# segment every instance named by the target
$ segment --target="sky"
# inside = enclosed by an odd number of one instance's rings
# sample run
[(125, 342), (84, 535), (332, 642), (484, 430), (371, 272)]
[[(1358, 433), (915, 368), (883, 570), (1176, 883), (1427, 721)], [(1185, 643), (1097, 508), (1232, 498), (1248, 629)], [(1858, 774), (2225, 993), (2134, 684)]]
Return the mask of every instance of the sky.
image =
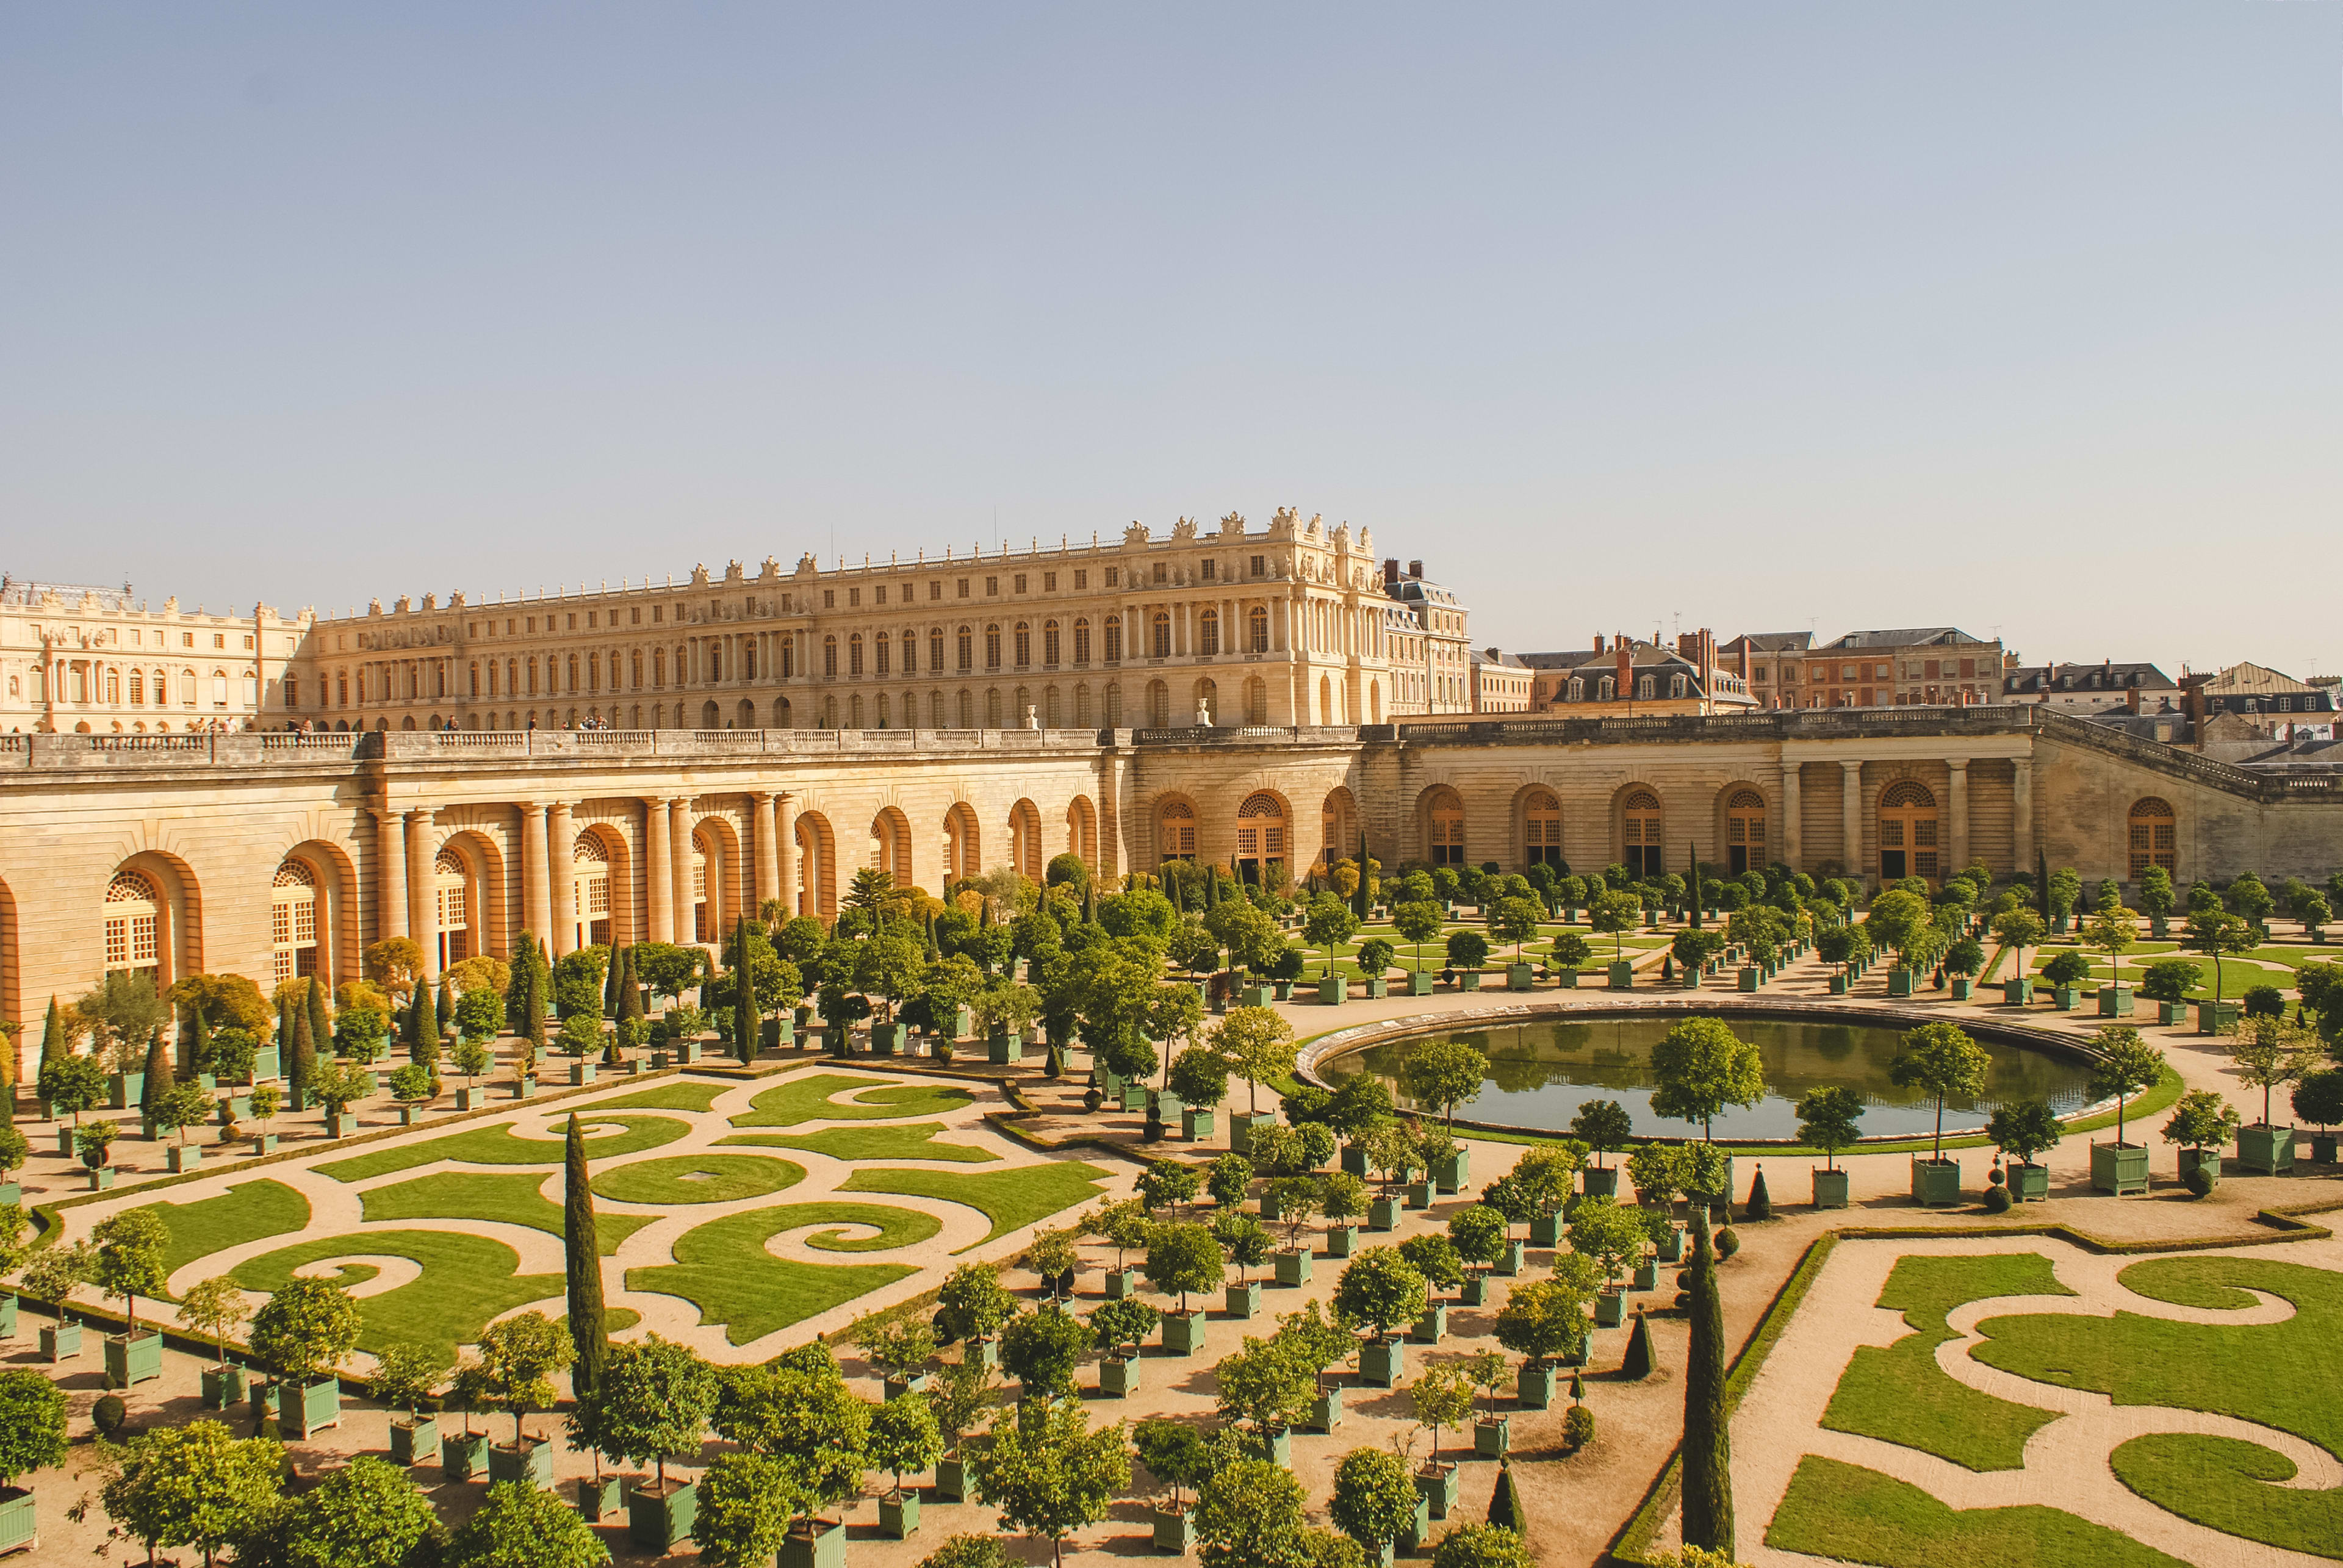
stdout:
[(1477, 642), (1528, 650), (1584, 647), (1595, 632), (1800, 630), (1952, 624), (2048, 658), (2343, 671), (2328, 629), (2343, 484), (2343, 4), (2138, 0), (1426, 5), (45, 5), (0, 3), (0, 569), (247, 610), (682, 577), (694, 566), (1019, 544), (1289, 507), (1360, 527), (1460, 593)]

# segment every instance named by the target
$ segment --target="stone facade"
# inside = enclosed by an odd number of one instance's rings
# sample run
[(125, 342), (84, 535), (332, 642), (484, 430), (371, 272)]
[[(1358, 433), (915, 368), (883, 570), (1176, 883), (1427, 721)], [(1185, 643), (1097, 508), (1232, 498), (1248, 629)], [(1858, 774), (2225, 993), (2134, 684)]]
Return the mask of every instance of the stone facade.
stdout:
[(78, 996), (106, 967), (151, 964), (164, 981), (192, 971), (355, 977), (363, 946), (388, 935), (416, 936), (434, 970), (472, 951), (508, 952), (521, 930), (546, 933), (557, 955), (588, 940), (710, 940), (769, 899), (828, 916), (856, 868), (874, 865), (920, 887), (1007, 864), (1038, 877), (1051, 856), (1071, 850), (1108, 878), (1154, 869), (1167, 854), (1302, 865), (1353, 852), (1362, 830), (1386, 866), (1440, 860), (1523, 868), (1536, 857), (1587, 869), (1631, 859), (1680, 872), (1689, 858), (1864, 875), (1940, 875), (1978, 858), (2003, 875), (2046, 859), (2092, 879), (2136, 875), (2129, 835), (2147, 801), (2180, 881), (2252, 869), (2320, 880), (2343, 863), (2343, 796), (2329, 775), (2241, 770), (2028, 706), (1564, 720), (1536, 718), (1373, 727), (959, 731), (387, 732), (0, 736), (0, 1014), (35, 1025), (49, 996)]
[(175, 597), (153, 610), (126, 585), (120, 589), (0, 578), (0, 731), (145, 735), (285, 721), (289, 699), (300, 694), (285, 680), (313, 621), (311, 611), (287, 618), (263, 605), (244, 617), (186, 609)]

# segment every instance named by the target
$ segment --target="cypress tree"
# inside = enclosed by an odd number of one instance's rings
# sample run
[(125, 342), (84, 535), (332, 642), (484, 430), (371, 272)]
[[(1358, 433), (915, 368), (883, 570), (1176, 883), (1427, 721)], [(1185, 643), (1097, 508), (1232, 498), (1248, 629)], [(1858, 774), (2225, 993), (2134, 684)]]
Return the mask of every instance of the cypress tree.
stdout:
[(624, 971), (624, 950), (614, 943), (608, 956), (602, 987), (601, 1010), (603, 1016), (615, 1020), (618, 1016), (618, 1000)]
[(1525, 1513), (1514, 1479), (1512, 1475), (1509, 1458), (1501, 1462), (1500, 1476), (1493, 1491), (1485, 1523), (1493, 1526), (1512, 1530), (1526, 1537)]
[(453, 1027), (455, 1019), (456, 1000), (449, 974), (443, 970), (437, 990), (435, 1012), (439, 1038), (444, 1039)]
[(1684, 1542), (1733, 1557), (1735, 1534), (1730, 1475), (1730, 1450), (1725, 1340), (1715, 1265), (1704, 1206), (1694, 1205), (1694, 1251), (1689, 1284), (1691, 1332), (1687, 1359), (1682, 1464), (1682, 1533)]
[(1748, 1221), (1765, 1221), (1773, 1218), (1769, 1193), (1761, 1162), (1757, 1167), (1750, 1191), (1745, 1217)]
[(151, 1126), (154, 1108), (159, 1096), (175, 1085), (170, 1053), (158, 1029), (150, 1035), (144, 1068), (144, 1081), (140, 1102), (141, 1115)]
[(329, 1050), (332, 1040), (332, 1020), (327, 1006), (325, 982), (321, 977), (311, 976), (307, 1001), (307, 1042), (312, 1060), (317, 1051)]
[(1082, 918), (1086, 924), (1096, 923), (1096, 902), (1095, 881), (1085, 882), (1082, 910)]
[(1353, 912), (1363, 924), (1369, 917), (1371, 907), (1369, 882), (1369, 858), (1366, 836), (1362, 829), (1356, 863), (1359, 877), (1353, 900)]
[(745, 920), (737, 920), (733, 949), (733, 1028), (736, 1053), (742, 1063), (751, 1062), (757, 1052), (759, 1019), (754, 994), (749, 949), (749, 938)]
[(583, 1139), (576, 1112), (571, 1112), (567, 1124), (565, 1155), (565, 1261), (568, 1328), (577, 1352), (571, 1370), (573, 1393), (581, 1400), (590, 1394), (607, 1360), (608, 1344), (605, 1329), (604, 1296), (596, 1216)]
[[(315, 1070), (315, 1039), (309, 1008), (303, 1007), (294, 1010), (291, 1038), (287, 1044), (285, 1071), (292, 1109), (302, 1110), (307, 1107), (307, 1092)], [(313, 981), (311, 990), (313, 997), (317, 988)]]
[(420, 1010), (428, 988), (418, 976), (411, 990), (407, 1006), (400, 1015), (400, 1042), (407, 1050), (411, 1060), (417, 1057), (421, 1040)]
[(435, 1094), (439, 1086), (440, 1034), (437, 1011), (430, 986), (419, 977), (416, 986), (415, 1008), (417, 1038), (412, 1060), (429, 1070)]
[(176, 1069), (191, 1074), (201, 1070), (211, 1056), (211, 1030), (206, 1014), (200, 1003), (190, 1006), (180, 1037), (184, 1048), (178, 1054)]
[(618, 1017), (621, 1020), (642, 1020), (648, 1015), (637, 966), (637, 948), (630, 944), (625, 950), (623, 978), (618, 995)]
[(1640, 1308), (1636, 1313), (1623, 1362), (1622, 1375), (1631, 1381), (1640, 1381), (1651, 1375), (1655, 1369), (1655, 1354), (1647, 1318)]
[(506, 1026), (517, 1033), (524, 1030), (529, 972), (536, 950), (536, 940), (532, 933), (524, 930), (514, 950), (509, 970), (506, 997)]
[(1690, 927), (1695, 930), (1703, 928), (1703, 899), (1701, 871), (1695, 850), (1688, 844), (1687, 852), (1689, 875), (1688, 887), (1690, 900)]
[(60, 1061), (71, 1052), (65, 1035), (59, 1005), (54, 994), (49, 1002), (45, 1016), (38, 1072), (45, 1072), (52, 1062)]
[(528, 962), (528, 970), (522, 1010), (521, 1030), (529, 1044), (533, 1059), (541, 1058), (546, 1048), (546, 968), (541, 952), (532, 948), (529, 951)]

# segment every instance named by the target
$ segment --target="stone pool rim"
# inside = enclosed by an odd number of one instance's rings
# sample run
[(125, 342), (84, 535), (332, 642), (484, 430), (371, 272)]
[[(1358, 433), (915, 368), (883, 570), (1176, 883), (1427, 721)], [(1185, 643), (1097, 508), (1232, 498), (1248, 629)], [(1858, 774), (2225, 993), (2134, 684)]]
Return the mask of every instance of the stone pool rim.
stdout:
[[(1858, 1023), (1907, 1030), (1927, 1022), (1954, 1021), (1974, 1038), (2097, 1065), (2103, 1055), (2084, 1038), (2040, 1027), (1994, 1020), (1956, 1020), (1932, 1008), (1835, 1000), (1689, 996), (1614, 997), (1575, 1003), (1544, 1000), (1388, 1019), (1332, 1030), (1306, 1040), (1297, 1050), (1294, 1076), (1303, 1083), (1330, 1091), (1334, 1086), (1318, 1069), (1328, 1060), (1405, 1038), (1555, 1020), (1591, 1022), (1631, 1015), (1743, 1016), (1755, 1020), (1812, 1023)], [(1539, 1140), (1567, 1139), (1568, 1131), (1456, 1118), (1455, 1129)], [(1894, 1133), (1865, 1136), (1846, 1148), (1859, 1153), (1865, 1145), (1906, 1146), (1929, 1134)], [(1724, 1141), (1737, 1148), (1804, 1149), (1798, 1139), (1732, 1138)], [(2115, 1108), (2112, 1098), (2081, 1107), (2060, 1120), (2062, 1126)], [(1632, 1145), (1687, 1141), (1683, 1136), (1631, 1136)], [(1956, 1136), (1980, 1137), (1982, 1129), (1969, 1129)]]

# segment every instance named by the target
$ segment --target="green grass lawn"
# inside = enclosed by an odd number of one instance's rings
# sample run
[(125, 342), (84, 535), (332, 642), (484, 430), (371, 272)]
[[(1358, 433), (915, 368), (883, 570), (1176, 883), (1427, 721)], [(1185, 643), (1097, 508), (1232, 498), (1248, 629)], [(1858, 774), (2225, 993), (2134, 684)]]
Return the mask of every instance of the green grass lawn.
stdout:
[(2150, 1503), (2214, 1530), (2258, 1543), (2334, 1559), (2343, 1559), (2343, 1492), (2289, 1488), (2273, 1483), (2293, 1480), (2298, 1468), (2285, 1457), (2256, 1443), (2204, 1434), (2170, 1432), (2144, 1435), (2119, 1445), (2109, 1457), (2110, 1469), (2124, 1484)]
[(840, 1190), (925, 1197), (979, 1209), (991, 1221), (988, 1235), (958, 1251), (966, 1251), (1098, 1196), (1108, 1173), (1086, 1162), (1075, 1161), (1051, 1161), (1000, 1172), (969, 1173), (890, 1168), (858, 1171)]
[[(2293, 989), (2294, 974), (2263, 968), (2235, 959), (2225, 959), (2222, 967), (2222, 999), (2238, 1000), (2249, 987), (2273, 984), (2284, 991)], [(2199, 979), (2187, 993), (2190, 1000), (2211, 1000), (2214, 988), (2214, 967), (2210, 959), (2184, 954), (2179, 960), (2196, 965)], [(2130, 954), (2121, 968), (2121, 981), (2137, 986), (2145, 980), (2145, 966), (2133, 961)], [(2103, 952), (2092, 965), (2089, 986), (2106, 982), (2109, 972)], [(2047, 959), (2037, 956), (2029, 967), (2038, 976)]]
[(1921, 1488), (1859, 1466), (1809, 1453), (1802, 1458), (1787, 1493), (1765, 1531), (1765, 1543), (1776, 1549), (1887, 1568), (2182, 1568), (2181, 1563), (2124, 1534), (2059, 1510), (2036, 1505), (1960, 1511), (1951, 1509)]
[(712, 1109), (714, 1100), (734, 1085), (679, 1080), (611, 1100), (597, 1101), (593, 1108), (596, 1111), (621, 1109), (671, 1110), (705, 1112)]
[[(499, 1241), (468, 1234), (430, 1231), (383, 1230), (314, 1239), (252, 1259), (231, 1271), (245, 1289), (272, 1292), (284, 1287), (303, 1266), (339, 1257), (386, 1255), (409, 1258), (421, 1267), (420, 1276), (406, 1284), (360, 1300), (360, 1349), (377, 1352), (393, 1343), (414, 1343), (453, 1362), (458, 1346), (474, 1342), (488, 1322), (527, 1302), (562, 1295), (566, 1283), (562, 1273), (520, 1274), (515, 1250)], [(355, 1263), (343, 1266), (333, 1277), (343, 1285), (354, 1285), (377, 1277), (375, 1265)]]
[[(756, 1095), (749, 1110), (729, 1118), (735, 1127), (786, 1127), (819, 1121), (897, 1120), (936, 1115), (972, 1104), (974, 1096), (961, 1089), (822, 1072), (790, 1079)], [(859, 1091), (842, 1101), (830, 1098), (850, 1091)]]
[(883, 1227), (881, 1237), (861, 1241), (817, 1235), (809, 1244), (829, 1251), (880, 1250), (913, 1244), (934, 1235), (941, 1225), (931, 1216), (894, 1207), (845, 1202), (777, 1205), (732, 1215), (688, 1231), (673, 1246), (674, 1263), (630, 1269), (625, 1277), (628, 1290), (678, 1296), (699, 1308), (701, 1324), (724, 1323), (729, 1343), (742, 1344), (828, 1311), (918, 1271), (908, 1264), (877, 1262), (849, 1265), (819, 1265), (775, 1258), (764, 1249), (767, 1240), (781, 1231), (816, 1223), (870, 1224)]
[(767, 1156), (699, 1153), (630, 1163), (608, 1169), (592, 1178), (591, 1186), (598, 1196), (614, 1201), (664, 1206), (734, 1201), (782, 1191), (804, 1180), (805, 1169), (792, 1161)]
[[(345, 1182), (355, 1182), (442, 1161), (488, 1165), (558, 1165), (564, 1159), (564, 1145), (558, 1140), (515, 1137), (512, 1123), (500, 1123), (441, 1138), (387, 1148), (315, 1168), (321, 1173)], [(690, 1126), (670, 1118), (632, 1115), (606, 1115), (598, 1110), (578, 1113), (588, 1159), (600, 1159), (659, 1147), (686, 1135)], [(596, 1133), (596, 1126), (617, 1126), (625, 1131)], [(566, 1122), (566, 1116), (550, 1124), (557, 1134)]]
[(1956, 1382), (1935, 1362), (1936, 1348), (1955, 1336), (1946, 1324), (1946, 1313), (1961, 1303), (1996, 1296), (2073, 1294), (2056, 1281), (2048, 1260), (2036, 1252), (1982, 1256), (1905, 1256), (1898, 1260), (1876, 1304), (1902, 1312), (1915, 1332), (1886, 1347), (1858, 1346), (1835, 1392), (1821, 1423), (1826, 1428), (1872, 1437), (1930, 1453), (1977, 1472), (2022, 1468), (2025, 1442), (2056, 1413), (2005, 1401)]
[(2170, 1257), (2133, 1263), (2117, 1276), (2126, 1288), (2153, 1299), (2203, 1308), (2232, 1310), (2252, 1304), (2242, 1286), (2268, 1292), (2292, 1302), (2297, 1312), (2282, 1322), (2251, 1326), (2181, 1322), (2118, 1312), (2112, 1319), (2038, 1315), (1996, 1318), (1981, 1322), (1976, 1359), (1997, 1369), (2046, 1383), (2107, 1393), (2117, 1405), (2161, 1405), (2222, 1414), (2285, 1431), (2343, 1456), (2343, 1403), (2333, 1392), (2343, 1383), (2343, 1274), (2268, 1258)]
[(719, 1144), (789, 1148), (827, 1155), (843, 1161), (919, 1160), (984, 1164), (1001, 1158), (993, 1151), (970, 1145), (934, 1141), (949, 1129), (942, 1122), (925, 1122), (906, 1126), (890, 1125), (833, 1129), (811, 1134), (747, 1133), (730, 1135), (719, 1140)]
[[(542, 1196), (543, 1175), (517, 1173), (440, 1172), (368, 1191), (362, 1197), (366, 1221), (418, 1219), (472, 1220), (501, 1221), (527, 1226), (557, 1236), (565, 1234), (565, 1215), (561, 1205)], [(657, 1220), (657, 1215), (597, 1214), (596, 1233), (600, 1255), (610, 1256), (628, 1235)]]
[(312, 1212), (307, 1200), (296, 1190), (277, 1181), (263, 1179), (240, 1184), (216, 1197), (183, 1204), (163, 1201), (143, 1206), (161, 1219), (168, 1234), (164, 1262), (166, 1277), (205, 1256), (271, 1236), (297, 1232), (309, 1223)]

